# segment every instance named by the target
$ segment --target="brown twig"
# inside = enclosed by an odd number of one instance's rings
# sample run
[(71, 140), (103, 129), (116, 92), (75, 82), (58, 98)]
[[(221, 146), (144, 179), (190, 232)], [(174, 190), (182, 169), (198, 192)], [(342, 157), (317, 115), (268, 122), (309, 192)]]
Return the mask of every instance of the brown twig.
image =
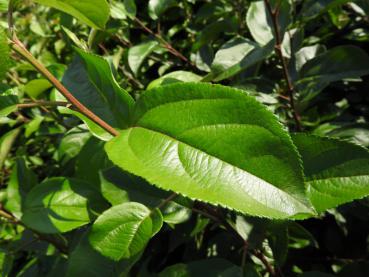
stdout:
[(193, 67), (195, 67), (195, 65), (188, 59), (177, 50), (168, 42), (160, 35), (149, 28), (139, 19), (136, 16), (133, 20), (145, 31), (156, 38), (162, 45), (165, 48), (172, 54)]
[(49, 101), (40, 100), (36, 101), (34, 101), (34, 102), (17, 104), (17, 108), (19, 109), (24, 108), (43, 107), (48, 106), (54, 107), (52, 106), (62, 106), (67, 107), (68, 105), (72, 105), (68, 102), (62, 101)]
[[(53, 236), (52, 235), (42, 234), (32, 229), (28, 228), (32, 231), (39, 240), (47, 241), (48, 242), (55, 246), (56, 250), (57, 248), (61, 253), (66, 254), (68, 253), (68, 248), (63, 241), (59, 240)], [(6, 219), (10, 223), (23, 226), (23, 227), (27, 227), (13, 215), (9, 212), (5, 210), (1, 204), (0, 205), (0, 217), (2, 217)]]
[(273, 267), (268, 261), (264, 255), (260, 250), (254, 250), (253, 253), (253, 255), (259, 259), (263, 264), (270, 275), (271, 276), (276, 276), (276, 272)]
[(76, 98), (73, 95), (58, 79), (54, 77), (50, 71), (34, 57), (18, 39), (14, 34), (11, 44), (12, 49), (16, 52), (22, 57), (33, 65), (46, 79), (50, 81), (57, 90), (75, 107), (83, 114), (98, 125), (114, 136), (120, 135), (118, 131), (106, 122), (96, 115), (89, 109), (85, 106)]
[(265, 5), (271, 17), (274, 31), (275, 43), (275, 51), (277, 55), (281, 61), (283, 72), (284, 78), (287, 84), (287, 92), (288, 90), (290, 104), (297, 131), (301, 131), (302, 129), (299, 115), (296, 107), (294, 98), (295, 90), (293, 83), (288, 71), (288, 66), (287, 61), (283, 54), (282, 47), (282, 37), (280, 29), (279, 20), (279, 16), (282, 0), (279, 0), (276, 7), (273, 10), (270, 0), (264, 0)]
[(167, 205), (167, 204), (178, 196), (178, 194), (176, 193), (172, 193), (169, 197), (163, 200), (156, 208), (156, 209), (160, 209)]

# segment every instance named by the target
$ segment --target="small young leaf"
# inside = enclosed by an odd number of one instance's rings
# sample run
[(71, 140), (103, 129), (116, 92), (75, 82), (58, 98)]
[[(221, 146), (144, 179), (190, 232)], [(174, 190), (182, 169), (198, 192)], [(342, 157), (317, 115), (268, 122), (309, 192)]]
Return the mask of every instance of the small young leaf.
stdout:
[(365, 148), (346, 142), (338, 140), (301, 134), (293, 135), (294, 143), (298, 148), (303, 160), (304, 169), (307, 180), (307, 192), (312, 203), (318, 212), (322, 212), (326, 210), (351, 201), (369, 195), (369, 153)]
[(156, 41), (150, 41), (134, 46), (128, 50), (128, 63), (134, 75), (138, 75), (140, 67), (149, 54), (155, 50), (159, 43)]
[(225, 87), (206, 84), (181, 83), (162, 87), (145, 92), (137, 102), (132, 117), (132, 127), (126, 130), (106, 144), (106, 150), (111, 161), (122, 168), (145, 179), (163, 189), (173, 191), (189, 197), (253, 215), (274, 218), (297, 217), (313, 213), (306, 196), (299, 158), (290, 138), (272, 113), (254, 99), (241, 91)]
[(13, 144), (15, 140), (18, 136), (19, 135), (21, 130), (20, 128), (16, 128), (16, 129), (11, 130), (0, 137), (0, 167), (1, 169), (3, 165), (7, 156), (10, 151)]
[(161, 14), (163, 13), (169, 8), (177, 3), (177, 1), (173, 0), (149, 0), (148, 7), (148, 9), (150, 17), (154, 20), (158, 19)]
[(112, 259), (118, 261), (124, 258), (126, 259), (136, 255), (142, 251), (152, 236), (161, 228), (162, 222), (158, 216), (153, 216), (150, 210), (142, 204), (133, 202), (128, 202), (113, 207), (103, 213), (95, 222), (89, 235), (89, 240), (94, 249), (103, 255)]
[(124, 3), (115, 1), (111, 3), (111, 15), (113, 18), (120, 19), (125, 19), (128, 17), (133, 19), (136, 15), (137, 9), (136, 10), (136, 5), (134, 0), (125, 0), (122, 2)]
[(99, 29), (103, 29), (109, 18), (110, 11), (109, 6), (106, 0), (77, 0), (79, 1), (71, 0), (35, 0), (37, 3), (55, 8), (71, 15), (75, 17), (91, 27)]
[(14, 89), (10, 89), (2, 93), (0, 93), (0, 117), (9, 115), (11, 113), (17, 110), (17, 105), (19, 101), (18, 96), (18, 91)]

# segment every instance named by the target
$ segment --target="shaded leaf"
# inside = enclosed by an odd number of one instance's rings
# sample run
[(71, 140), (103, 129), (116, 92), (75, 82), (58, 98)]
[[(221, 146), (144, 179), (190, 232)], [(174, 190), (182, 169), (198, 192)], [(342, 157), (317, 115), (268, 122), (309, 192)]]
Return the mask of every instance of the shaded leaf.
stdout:
[(97, 202), (98, 196), (98, 192), (87, 183), (74, 179), (60, 178), (49, 179), (36, 186), (27, 194), (22, 210), (23, 214), (22, 221), (29, 227), (43, 233), (53, 233), (66, 232), (89, 223), (91, 219), (89, 204), (89, 199), (93, 199)]
[(293, 136), (294, 143), (298, 148), (303, 160), (304, 169), (306, 177), (307, 191), (312, 203), (318, 212), (322, 212), (326, 210), (351, 201), (369, 195), (369, 153), (365, 148), (346, 142), (334, 139), (299, 134)]
[[(79, 101), (107, 123), (116, 128), (123, 128), (127, 127), (129, 118), (129, 112), (134, 102), (133, 98), (124, 90), (118, 85), (112, 73), (109, 63), (101, 57), (76, 49), (78, 55), (74, 60), (67, 70), (63, 78), (63, 83)], [(89, 126), (94, 123), (84, 120)]]
[(23, 158), (18, 158), (13, 168), (7, 188), (7, 200), (5, 203), (5, 208), (13, 214), (16, 218), (20, 219), (22, 215), (22, 205), (27, 194), (37, 183), (37, 176), (27, 167)]

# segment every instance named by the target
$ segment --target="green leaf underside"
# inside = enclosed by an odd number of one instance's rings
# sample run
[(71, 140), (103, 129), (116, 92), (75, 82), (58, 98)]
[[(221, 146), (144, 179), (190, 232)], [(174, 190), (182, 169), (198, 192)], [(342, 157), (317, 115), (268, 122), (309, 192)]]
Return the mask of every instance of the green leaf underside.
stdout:
[(337, 206), (369, 195), (369, 152), (364, 148), (357, 145), (335, 139), (300, 134), (298, 135), (293, 135), (294, 142), (302, 156), (306, 178), (307, 178), (307, 193), (312, 203), (318, 212), (322, 212), (326, 210)]
[(53, 233), (66, 232), (89, 223), (90, 221), (89, 211), (87, 206), (88, 200), (87, 196), (91, 194), (91, 189), (88, 183), (83, 182), (72, 179), (60, 178), (52, 178), (36, 186), (28, 193), (24, 203), (22, 221), (29, 227), (44, 233)]
[(175, 84), (148, 91), (137, 101), (132, 117), (132, 127), (122, 132), (120, 136), (107, 143), (106, 148), (109, 157), (115, 164), (132, 173), (141, 176), (162, 189), (171, 190), (189, 197), (253, 215), (272, 218), (298, 218), (314, 212), (305, 196), (302, 172), (298, 155), (289, 137), (274, 116), (253, 98), (238, 90), (209, 84)]
[(122, 259), (131, 257), (139, 253), (146, 245), (151, 237), (159, 231), (162, 225), (162, 217), (158, 215), (159, 211), (155, 209), (153, 213), (145, 206), (139, 203), (133, 202), (128, 202), (113, 207), (103, 213), (95, 222), (89, 235), (89, 240), (93, 248), (105, 256), (117, 261)]
[(110, 10), (109, 6), (106, 0), (77, 0), (79, 1), (71, 0), (35, 0), (37, 3), (51, 7), (55, 8), (71, 15), (93, 28), (102, 29), (106, 26), (105, 25), (109, 18)]

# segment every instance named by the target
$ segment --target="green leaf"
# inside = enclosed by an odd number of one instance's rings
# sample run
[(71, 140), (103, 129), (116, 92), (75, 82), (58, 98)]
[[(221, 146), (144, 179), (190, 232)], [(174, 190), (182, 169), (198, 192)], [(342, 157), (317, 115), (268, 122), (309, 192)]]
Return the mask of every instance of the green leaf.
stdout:
[(308, 19), (312, 19), (320, 15), (328, 10), (340, 5), (344, 4), (351, 1), (349, 0), (305, 0), (303, 4), (302, 8), (300, 12), (300, 16), (302, 16), (304, 20)]
[(177, 1), (173, 0), (149, 0), (148, 7), (148, 11), (150, 16), (153, 20), (157, 20), (160, 16), (163, 13), (169, 8), (177, 4)]
[(111, 15), (113, 18), (120, 19), (125, 19), (128, 17), (132, 19), (136, 16), (136, 5), (134, 0), (125, 0), (122, 2), (113, 1), (111, 4)]
[(23, 203), (27, 193), (37, 184), (37, 176), (27, 167), (23, 158), (18, 158), (13, 168), (7, 188), (7, 200), (5, 204), (5, 208), (13, 214), (16, 218), (20, 219), (22, 215), (22, 203)]
[(151, 82), (147, 87), (147, 89), (152, 89), (156, 87), (175, 83), (180, 82), (199, 82), (202, 78), (202, 77), (194, 73), (186, 71), (175, 71), (167, 74)]
[(141, 256), (142, 252), (136, 255), (129, 259), (125, 259), (121, 261), (117, 262), (103, 256), (92, 247), (88, 239), (88, 233), (84, 233), (80, 241), (69, 257), (69, 261), (67, 273), (67, 277), (80, 276), (96, 277), (107, 276), (128, 276), (122, 274), (127, 274), (131, 268), (137, 261)]
[(22, 129), (19, 128), (11, 130), (0, 137), (0, 168), (2, 168), (5, 161), (12, 147), (15, 140), (18, 136), (21, 130)]
[(19, 102), (18, 95), (18, 91), (14, 89), (10, 89), (0, 94), (0, 116), (6, 116), (13, 112), (17, 110), (17, 105)]
[(306, 177), (307, 191), (309, 197), (312, 203), (318, 212), (322, 212), (326, 210), (337, 206), (369, 195), (369, 152), (364, 148), (357, 145), (335, 139), (325, 138), (300, 134), (293, 136), (294, 143), (298, 148), (303, 160), (304, 169)]
[[(95, 222), (89, 235), (89, 240), (94, 249), (103, 255), (112, 259), (118, 261), (124, 258), (126, 259), (136, 255), (142, 251), (152, 236), (161, 228), (162, 222), (158, 216), (153, 216), (151, 211), (141, 203), (130, 202), (115, 206), (104, 212)], [(153, 213), (157, 213), (157, 209)]]
[(301, 91), (300, 102), (301, 107), (308, 101), (314, 97), (331, 82), (339, 81), (346, 78), (354, 78), (369, 74), (369, 55), (363, 50), (355, 46), (346, 45), (344, 46), (338, 46), (327, 51), (306, 62), (300, 71), (300, 79), (296, 84), (299, 91)]
[(185, 222), (190, 219), (191, 215), (191, 210), (178, 204), (174, 202), (170, 202), (165, 208), (162, 213), (164, 222), (168, 223), (169, 224), (179, 224)]
[(48, 80), (44, 79), (34, 79), (36, 80), (32, 80), (25, 85), (24, 90), (27, 94), (28, 95), (33, 98), (37, 98), (39, 96), (44, 92), (49, 89), (52, 88), (52, 85)]
[(274, 43), (271, 42), (263, 47), (261, 47), (254, 42), (241, 37), (237, 37), (227, 42), (220, 48), (216, 54), (213, 62), (211, 66), (211, 73), (202, 80), (205, 81), (212, 80), (218, 82), (225, 79), (229, 78), (237, 74), (253, 65), (267, 57), (273, 50)]
[(160, 271), (159, 277), (166, 277), (189, 276), (193, 277), (210, 276), (220, 276), (224, 277), (228, 276), (241, 277), (242, 275), (242, 270), (230, 262), (224, 259), (216, 258), (210, 258), (212, 259), (201, 260), (193, 262), (186, 264), (176, 264), (168, 267), (161, 272)]
[(274, 115), (252, 97), (248, 96), (242, 91), (230, 88), (205, 84), (181, 83), (162, 87), (148, 91), (137, 101), (133, 113), (131, 127), (106, 144), (106, 150), (111, 161), (120, 167), (147, 180), (165, 190), (171, 190), (188, 197), (253, 215), (274, 218), (302, 217), (313, 213), (305, 194), (302, 172), (298, 155), (291, 140)]
[(234, 17), (230, 17), (232, 18), (223, 19), (212, 23), (208, 25), (202, 30), (198, 33), (195, 43), (193, 44), (192, 49), (194, 52), (198, 50), (203, 46), (209, 44), (215, 40), (219, 35), (224, 33), (225, 32), (229, 32), (231, 33), (237, 31), (238, 25)]
[[(152, 208), (157, 206), (161, 203), (161, 199), (165, 199), (169, 197), (170, 193), (166, 191), (163, 191), (151, 185), (141, 178), (132, 175), (116, 167), (113, 167), (102, 171), (102, 177), (104, 181), (102, 185), (102, 192), (105, 198), (111, 203), (119, 204), (130, 201), (134, 202), (138, 202)], [(115, 191), (117, 192), (113, 197), (112, 193)], [(120, 195), (123, 197), (119, 199), (117, 197)]]
[(107, 22), (109, 18), (110, 9), (108, 4), (106, 0), (77, 0), (79, 1), (71, 0), (35, 0), (37, 3), (51, 7), (55, 8), (71, 15), (93, 28), (104, 29)]
[(355, 46), (347, 45), (343, 46), (338, 46), (308, 61), (301, 69), (301, 78), (316, 78), (326, 82), (331, 82), (341, 80), (345, 78), (353, 78), (369, 74), (369, 55), (363, 50)]
[[(263, 46), (268, 44), (272, 40), (274, 40), (274, 29), (271, 17), (265, 4), (263, 0), (251, 2), (250, 6), (247, 12), (246, 20), (247, 24), (252, 36), (259, 44)], [(290, 1), (284, 1), (281, 2), (280, 10), (278, 19), (281, 35), (281, 39), (283, 39), (284, 33), (291, 20), (290, 12), (291, 10), (291, 6)], [(274, 9), (274, 2), (277, 2), (272, 0), (271, 3)]]
[[(134, 101), (130, 95), (118, 85), (112, 73), (109, 63), (104, 59), (96, 55), (83, 52), (82, 50), (76, 49), (78, 55), (74, 60), (67, 70), (63, 78), (63, 83), (72, 93), (78, 100), (103, 120), (112, 126), (119, 129), (127, 127), (129, 118), (129, 113)], [(88, 121), (85, 121), (89, 126)]]
[(44, 117), (37, 115), (29, 122), (25, 125), (25, 137), (27, 138), (29, 137), (38, 130), (40, 126), (44, 119)]
[(137, 76), (140, 68), (145, 59), (156, 49), (159, 44), (157, 41), (153, 40), (152, 41), (148, 41), (135, 46), (131, 47), (128, 52), (128, 62), (129, 66), (134, 74), (135, 75)]
[(87, 129), (83, 127), (83, 124), (82, 126), (78, 126), (71, 129), (64, 135), (60, 142), (60, 144), (58, 150), (58, 158), (59, 162), (63, 165), (65, 165), (72, 159), (76, 157), (81, 150), (83, 146), (86, 142), (91, 136)]
[(108, 168), (112, 166), (111, 162), (108, 159), (106, 154), (104, 150), (104, 142), (92, 137), (86, 143), (81, 150), (77, 157), (76, 162), (76, 171), (75, 176), (80, 179), (96, 185), (100, 185), (100, 178), (99, 171)]
[(0, 63), (0, 81), (2, 81), (11, 66), (10, 53), (10, 48), (9, 48), (7, 35), (5, 30), (0, 26), (0, 58), (1, 56)]
[(8, 8), (8, 0), (0, 0), (0, 12), (7, 12)]
[(60, 178), (49, 179), (36, 186), (28, 193), (23, 206), (23, 211), (22, 221), (29, 227), (43, 233), (53, 233), (66, 232), (89, 223), (91, 219), (89, 204), (89, 199), (96, 200), (98, 192), (87, 183), (74, 179)]

